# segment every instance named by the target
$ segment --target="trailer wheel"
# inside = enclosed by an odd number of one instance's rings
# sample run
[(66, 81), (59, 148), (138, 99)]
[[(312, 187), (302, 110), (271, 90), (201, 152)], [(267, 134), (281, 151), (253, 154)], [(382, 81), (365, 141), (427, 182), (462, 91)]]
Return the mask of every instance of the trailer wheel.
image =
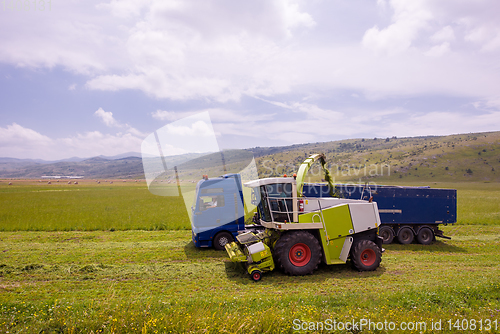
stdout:
[(318, 240), (310, 233), (306, 231), (293, 231), (282, 236), (276, 243), (274, 249), (274, 258), (278, 268), (279, 268), (289, 275), (304, 275), (311, 274), (317, 267), (320, 262), (322, 255), (321, 247)]
[(262, 275), (261, 271), (257, 270), (254, 270), (251, 274), (251, 276), (252, 280), (256, 282), (261, 280), (262, 276)]
[(426, 227), (422, 227), (419, 231), (417, 235), (417, 240), (420, 244), (427, 245), (431, 244), (434, 239), (434, 234), (432, 230), (430, 228)]
[(393, 242), (394, 236), (394, 231), (391, 227), (387, 226), (381, 226), (379, 230), (379, 235), (382, 237), (384, 245), (385, 244), (389, 244)]
[(380, 264), (381, 260), (381, 251), (379, 247), (372, 241), (368, 240), (361, 240), (357, 242), (351, 251), (351, 259), (353, 267), (359, 271), (372, 271), (378, 268)]
[(226, 232), (220, 232), (214, 237), (213, 241), (213, 245), (214, 249), (219, 250), (224, 250), (227, 243), (230, 243), (234, 241), (233, 237), (230, 233)]
[(412, 243), (414, 239), (414, 235), (413, 231), (410, 227), (406, 226), (401, 228), (398, 233), (398, 241), (402, 244), (408, 244)]

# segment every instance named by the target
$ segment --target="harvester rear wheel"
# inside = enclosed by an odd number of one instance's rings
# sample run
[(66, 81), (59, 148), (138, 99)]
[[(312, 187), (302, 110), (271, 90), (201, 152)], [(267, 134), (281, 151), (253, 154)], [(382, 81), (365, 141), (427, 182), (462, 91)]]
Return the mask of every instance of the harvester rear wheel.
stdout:
[(385, 244), (389, 244), (393, 242), (394, 236), (394, 231), (391, 227), (387, 226), (381, 226), (379, 230), (379, 235), (382, 237), (384, 245)]
[(427, 245), (431, 244), (434, 239), (434, 234), (432, 230), (430, 228), (426, 227), (422, 227), (419, 231), (417, 235), (417, 240), (420, 244)]
[(378, 268), (380, 264), (381, 260), (381, 251), (379, 247), (372, 241), (368, 240), (359, 240), (354, 246), (351, 251), (351, 259), (353, 267), (359, 271), (372, 271)]
[(402, 244), (408, 244), (412, 243), (414, 239), (414, 235), (413, 231), (410, 227), (406, 226), (400, 229), (398, 233), (398, 241)]
[(213, 241), (213, 245), (214, 249), (219, 250), (224, 250), (227, 243), (230, 243), (234, 241), (233, 237), (230, 233), (226, 232), (220, 232), (214, 237)]
[(310, 233), (306, 231), (292, 231), (282, 236), (276, 243), (274, 250), (274, 259), (277, 266), (279, 268), (289, 275), (303, 275), (312, 274), (320, 262), (322, 255), (322, 251), (318, 240)]

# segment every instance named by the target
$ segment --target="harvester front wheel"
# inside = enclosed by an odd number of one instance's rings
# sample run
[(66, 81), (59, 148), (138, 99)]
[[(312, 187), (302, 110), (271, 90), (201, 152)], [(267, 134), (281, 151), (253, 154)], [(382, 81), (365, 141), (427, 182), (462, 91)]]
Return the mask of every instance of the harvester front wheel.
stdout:
[(233, 237), (230, 233), (226, 232), (220, 232), (214, 237), (213, 241), (213, 245), (214, 249), (219, 250), (224, 250), (227, 243), (230, 243), (234, 241)]
[(351, 251), (351, 259), (353, 267), (359, 271), (372, 271), (378, 268), (380, 264), (381, 260), (381, 251), (379, 247), (372, 241), (368, 240), (361, 240), (356, 243)]
[(251, 273), (251, 277), (253, 281), (260, 281), (262, 277), (262, 272), (258, 270), (255, 270)]
[(277, 267), (284, 271), (286, 274), (293, 275), (303, 275), (312, 274), (320, 262), (322, 255), (321, 247), (318, 240), (310, 233), (306, 231), (295, 231), (284, 234), (276, 243), (274, 250), (274, 256)]

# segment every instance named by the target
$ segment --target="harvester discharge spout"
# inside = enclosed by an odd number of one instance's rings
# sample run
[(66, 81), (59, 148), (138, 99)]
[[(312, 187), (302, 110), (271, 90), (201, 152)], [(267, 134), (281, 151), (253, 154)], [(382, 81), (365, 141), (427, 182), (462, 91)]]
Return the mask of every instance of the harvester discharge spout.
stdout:
[(328, 183), (330, 196), (333, 197), (340, 197), (336, 191), (336, 188), (333, 182), (333, 179), (326, 165), (326, 158), (324, 154), (313, 154), (306, 159), (300, 166), (298, 171), (296, 180), (297, 182), (297, 197), (303, 197), (303, 189), (304, 181), (309, 170), (314, 163), (319, 160), (325, 175), (324, 176), (325, 181)]

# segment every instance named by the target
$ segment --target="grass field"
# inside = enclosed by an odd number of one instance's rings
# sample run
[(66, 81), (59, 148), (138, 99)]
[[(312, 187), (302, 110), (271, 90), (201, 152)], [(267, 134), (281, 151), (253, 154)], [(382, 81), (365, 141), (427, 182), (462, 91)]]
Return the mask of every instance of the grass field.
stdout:
[[(394, 322), (395, 326), (413, 326), (413, 331), (393, 330), (397, 333), (430, 333), (432, 324), (441, 320), (442, 332), (464, 333), (473, 332), (500, 333), (500, 186), (495, 183), (478, 183), (428, 184), (433, 187), (458, 188), (458, 224), (442, 228), (453, 240), (436, 241), (432, 246), (388, 244), (380, 268), (373, 272), (357, 273), (349, 265), (323, 266), (312, 276), (290, 277), (276, 271), (265, 275), (260, 283), (253, 283), (240, 267), (230, 262), (224, 252), (195, 248), (190, 240), (189, 222), (181, 198), (152, 196), (143, 184), (126, 182), (102, 183), (85, 181), (78, 184), (56, 183), (51, 185), (25, 181), (15, 181), (10, 186), (4, 180), (0, 184), (0, 282), (0, 333), (170, 333), (277, 333), (328, 332), (328, 324), (368, 319), (375, 323)], [(345, 333), (391, 332), (365, 329), (336, 331)], [(309, 331), (295, 331), (296, 326), (303, 326)], [(321, 323), (325, 326), (323, 331), (317, 330)]]
[[(42, 232), (1, 232), (0, 249), (2, 256), (0, 267), (0, 332), (8, 333), (124, 333), (131, 332), (154, 333), (257, 333), (294, 332), (294, 323), (322, 322), (327, 320), (346, 321), (369, 319), (373, 322), (393, 321), (399, 326), (404, 322), (427, 322), (427, 333), (433, 321), (441, 321), (446, 329), (449, 321), (473, 321), (500, 321), (500, 226), (455, 226), (444, 228), (453, 240), (439, 241), (430, 246), (414, 245), (388, 245), (381, 266), (377, 271), (360, 273), (352, 270), (349, 265), (323, 266), (312, 276), (290, 277), (278, 272), (267, 273), (261, 282), (253, 283), (240, 267), (229, 262), (224, 252), (196, 249), (190, 241), (190, 231)], [(461, 332), (452, 327), (451, 332)]]
[[(36, 181), (0, 181), (0, 231), (56, 231), (131, 230), (169, 230), (190, 229), (190, 224), (182, 197), (156, 196), (151, 194), (143, 181), (137, 182), (102, 182), (98, 184), (94, 181), (80, 181), (77, 185), (64, 182), (40, 183)], [(421, 183), (406, 183), (400, 182), (399, 185), (428, 185), (434, 188), (445, 188), (458, 189), (458, 222), (462, 224), (485, 225), (500, 225), (500, 184), (479, 182), (461, 183), (439, 183), (435, 182)]]
[(137, 182), (114, 181), (113, 183), (103, 181), (99, 184), (94, 181), (79, 181), (79, 185), (53, 181), (50, 185), (45, 182), (16, 180), (9, 186), (7, 181), (0, 182), (0, 231), (28, 230), (32, 231), (109, 230), (129, 230), (133, 229), (148, 230), (168, 230), (189, 229), (190, 225), (182, 197), (171, 197), (155, 196), (148, 191), (144, 180)]

